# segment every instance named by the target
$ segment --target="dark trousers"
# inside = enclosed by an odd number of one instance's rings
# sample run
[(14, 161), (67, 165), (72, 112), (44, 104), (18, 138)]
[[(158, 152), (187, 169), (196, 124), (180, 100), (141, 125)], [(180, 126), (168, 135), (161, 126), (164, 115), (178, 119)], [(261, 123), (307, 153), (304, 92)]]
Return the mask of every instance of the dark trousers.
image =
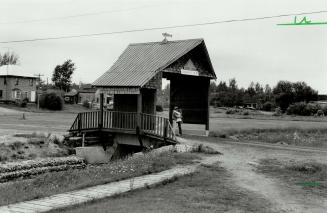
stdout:
[(177, 122), (178, 127), (179, 131), (179, 134), (182, 135), (182, 131), (181, 124), (183, 122)]

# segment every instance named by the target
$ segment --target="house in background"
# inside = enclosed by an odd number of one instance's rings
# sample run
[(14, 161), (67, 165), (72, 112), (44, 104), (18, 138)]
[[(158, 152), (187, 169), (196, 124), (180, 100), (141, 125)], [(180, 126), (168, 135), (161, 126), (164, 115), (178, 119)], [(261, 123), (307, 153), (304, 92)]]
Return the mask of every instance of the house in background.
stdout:
[(318, 101), (313, 101), (313, 103), (315, 103), (321, 106), (322, 107), (327, 107), (327, 95), (325, 94), (319, 94), (318, 97)]
[(69, 92), (64, 94), (64, 99), (65, 103), (73, 104), (77, 104), (78, 102), (78, 95), (79, 95), (77, 90), (75, 89), (73, 89)]
[(36, 89), (37, 77), (33, 76), (31, 73), (27, 73), (21, 66), (15, 65), (5, 65), (0, 67), (0, 102), (14, 102), (21, 101), (26, 99), (30, 102), (36, 102)]
[(91, 86), (93, 85), (89, 84), (82, 84), (78, 90), (78, 103), (82, 103), (86, 101), (91, 102), (95, 102), (95, 97), (96, 89)]

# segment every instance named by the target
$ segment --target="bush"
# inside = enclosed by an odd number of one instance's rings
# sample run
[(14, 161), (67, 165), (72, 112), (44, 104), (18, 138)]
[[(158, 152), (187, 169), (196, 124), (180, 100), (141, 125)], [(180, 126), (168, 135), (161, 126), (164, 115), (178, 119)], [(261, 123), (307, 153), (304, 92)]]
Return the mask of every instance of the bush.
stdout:
[(43, 108), (51, 110), (62, 110), (63, 106), (63, 102), (62, 98), (54, 93), (49, 93), (41, 96), (40, 99), (39, 104), (40, 102), (40, 107)]
[(228, 109), (226, 112), (226, 114), (233, 114), (238, 113), (238, 110), (236, 109)]
[(250, 114), (249, 111), (244, 111), (243, 114), (244, 115), (246, 116)]
[(163, 109), (162, 105), (156, 105), (156, 111), (158, 112), (162, 112), (163, 110)]
[(282, 115), (282, 111), (280, 107), (277, 107), (275, 110), (274, 114), (272, 115), (275, 116), (281, 116)]
[(308, 113), (308, 114), (312, 115), (316, 114), (321, 107), (317, 104), (309, 103), (306, 105), (306, 110)]
[(90, 104), (88, 100), (84, 100), (82, 104), (85, 108), (90, 108)]
[(316, 114), (318, 116), (324, 116), (324, 111), (321, 109), (319, 109)]
[(307, 104), (303, 102), (301, 102), (292, 104), (287, 108), (286, 113), (289, 115), (293, 115), (310, 116), (316, 114), (320, 107), (316, 104), (309, 103)]
[(322, 107), (321, 111), (322, 110), (324, 114), (325, 115), (327, 116), (327, 106), (323, 106), (325, 107)]
[(268, 101), (264, 103), (262, 109), (262, 110), (267, 111), (272, 111), (273, 107), (274, 109), (274, 104), (271, 102)]
[(28, 102), (28, 98), (25, 98), (19, 102), (19, 106), (22, 107), (26, 107)]

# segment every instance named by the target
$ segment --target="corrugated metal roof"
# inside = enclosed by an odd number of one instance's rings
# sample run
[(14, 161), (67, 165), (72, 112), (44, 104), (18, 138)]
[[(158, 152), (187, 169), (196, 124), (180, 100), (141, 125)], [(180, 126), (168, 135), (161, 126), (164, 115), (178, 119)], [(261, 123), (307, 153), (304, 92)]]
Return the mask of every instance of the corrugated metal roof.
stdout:
[(203, 42), (203, 39), (189, 39), (191, 40), (169, 41), (166, 43), (160, 42), (156, 42), (132, 44), (129, 45), (110, 69), (106, 72), (93, 83), (94, 86), (135, 86), (139, 87), (144, 85), (159, 71), (163, 69), (197, 46)]

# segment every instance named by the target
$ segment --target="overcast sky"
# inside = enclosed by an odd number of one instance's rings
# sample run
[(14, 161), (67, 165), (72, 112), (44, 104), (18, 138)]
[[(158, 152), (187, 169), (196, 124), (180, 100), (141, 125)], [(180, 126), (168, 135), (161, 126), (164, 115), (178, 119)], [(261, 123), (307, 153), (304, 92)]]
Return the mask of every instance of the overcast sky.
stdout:
[[(292, 22), (294, 17), (284, 17), (274, 19), (212, 25), (184, 28), (99, 36), (91, 37), (18, 43), (0, 44), (0, 52), (5, 52), (7, 47), (19, 54), (22, 67), (32, 73), (41, 73), (50, 80), (54, 67), (68, 59), (72, 59), (77, 68), (73, 76), (73, 82), (91, 83), (109, 68), (119, 56), (129, 43), (159, 41), (163, 39), (161, 33), (166, 32), (173, 34), (172, 40), (178, 40), (196, 38), (203, 38), (207, 46), (218, 80), (227, 80), (235, 77), (239, 86), (247, 87), (251, 81), (274, 85), (280, 80), (299, 81), (305, 81), (320, 93), (327, 93), (327, 25), (305, 26), (277, 26), (278, 23)], [(18, 40), (38, 38), (107, 32), (208, 22), (233, 19), (251, 18), (291, 13), (296, 13), (327, 10), (327, 0), (230, 0), (226, 1), (216, 0), (128, 0), (19, 0), (1, 0), (0, 7), (0, 41)], [(306, 16), (313, 21), (327, 21), (327, 13)], [(89, 13), (99, 13), (94, 15), (61, 19), (56, 18)]]

